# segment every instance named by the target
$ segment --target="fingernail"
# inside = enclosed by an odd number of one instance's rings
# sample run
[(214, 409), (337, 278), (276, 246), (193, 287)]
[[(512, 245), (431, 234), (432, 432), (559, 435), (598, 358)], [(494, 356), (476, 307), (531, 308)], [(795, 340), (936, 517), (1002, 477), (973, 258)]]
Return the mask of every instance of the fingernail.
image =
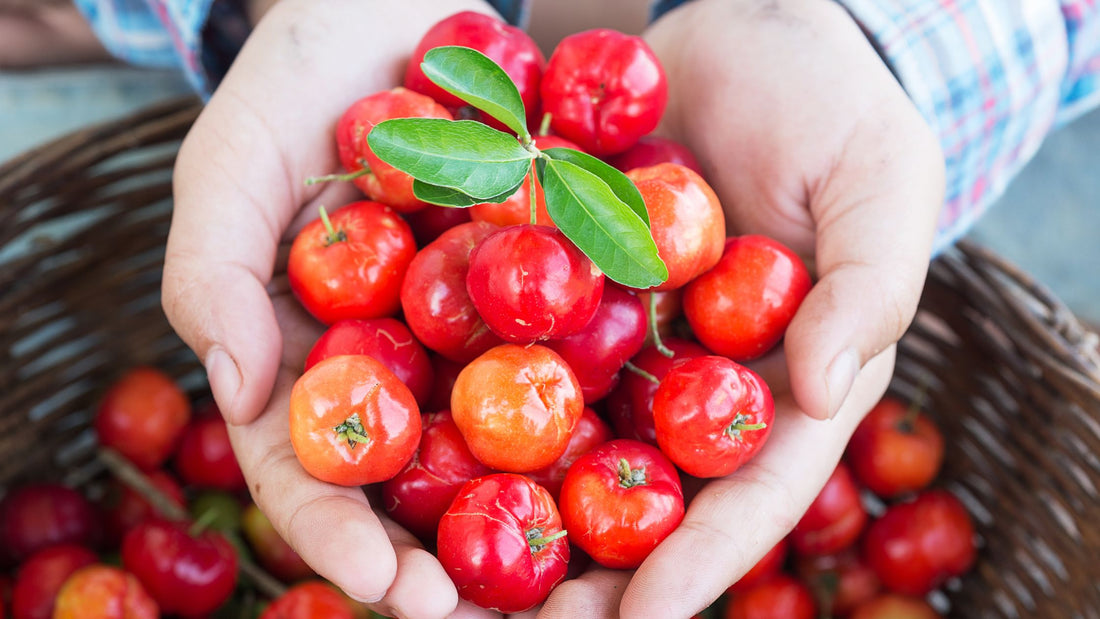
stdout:
[(232, 422), (233, 412), (232, 404), (235, 400), (241, 384), (241, 378), (238, 368), (230, 356), (221, 347), (214, 347), (207, 354), (204, 365), (206, 369), (211, 390), (218, 405), (226, 415), (228, 421)]
[(380, 594), (364, 596), (360, 596), (356, 595), (348, 594), (352, 599), (360, 603), (365, 604), (373, 604), (379, 602), (384, 598), (384, 594)]
[(837, 355), (829, 365), (826, 372), (826, 380), (828, 408), (828, 418), (832, 419), (837, 413), (841, 405), (847, 396), (858, 373), (860, 368), (859, 356), (855, 349), (849, 347)]

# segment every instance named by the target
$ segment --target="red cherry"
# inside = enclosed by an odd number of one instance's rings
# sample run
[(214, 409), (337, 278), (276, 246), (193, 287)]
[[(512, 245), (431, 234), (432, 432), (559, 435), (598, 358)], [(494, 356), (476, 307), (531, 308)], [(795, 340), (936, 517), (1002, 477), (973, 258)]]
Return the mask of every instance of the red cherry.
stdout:
[(80, 493), (61, 484), (43, 482), (20, 487), (9, 492), (0, 502), (0, 555), (16, 561), (21, 561), (35, 552), (52, 545), (65, 543), (91, 547), (98, 540), (99, 518), (93, 505)]
[(287, 275), (292, 292), (309, 313), (326, 325), (340, 320), (378, 318), (395, 314), (400, 306), (400, 290), (406, 271), (416, 252), (416, 243), (408, 224), (392, 209), (378, 202), (360, 201), (345, 205), (331, 214), (305, 226), (296, 237), (291, 247), (287, 265)]
[(411, 117), (452, 119), (450, 112), (430, 97), (405, 88), (398, 87), (387, 91), (381, 91), (358, 100), (348, 107), (337, 123), (335, 132), (338, 154), (344, 168), (354, 179), (355, 184), (371, 199), (385, 204), (402, 213), (410, 213), (428, 205), (414, 196), (412, 188), (413, 180), (411, 176), (382, 161), (370, 149), (367, 138), (374, 126), (385, 120)]
[(69, 544), (60, 544), (47, 547), (34, 553), (20, 566), (12, 593), (12, 619), (50, 619), (53, 614), (56, 597), (61, 587), (71, 574), (80, 568), (97, 563), (97, 557), (92, 551), (82, 546)]
[(855, 543), (868, 521), (868, 516), (861, 499), (859, 489), (849, 468), (844, 462), (840, 462), (798, 523), (790, 533), (791, 544), (796, 553), (803, 555), (825, 555), (837, 553)]
[(222, 535), (213, 531), (206, 531), (196, 535), (189, 534), (186, 523), (149, 520), (131, 530), (122, 541), (122, 560), (124, 568), (135, 575), (163, 612), (187, 615), (198, 615), (214, 611), (228, 599), (236, 586), (238, 562), (236, 552)]
[(923, 596), (950, 578), (962, 575), (973, 565), (976, 555), (973, 526), (970, 517), (962, 503), (947, 490), (925, 490), (908, 501), (890, 506), (882, 516), (870, 524), (863, 540), (863, 556), (887, 588), (897, 593), (916, 596)]
[(554, 132), (580, 145), (584, 151), (597, 156), (605, 156), (623, 152), (656, 127), (664, 112), (668, 96), (665, 74), (657, 58), (642, 38), (601, 27), (564, 37), (557, 45), (547, 63), (540, 88), (544, 112), (551, 115), (551, 126)]
[(427, 403), (434, 380), (434, 369), (425, 349), (415, 338), (409, 328), (399, 320), (392, 318), (377, 318), (364, 320), (346, 320), (335, 323), (321, 335), (308, 354), (305, 364), (306, 371), (325, 358), (338, 355), (368, 355), (380, 362), (396, 375), (411, 391), (419, 405), (423, 407)]
[(562, 338), (547, 340), (545, 344), (559, 354), (573, 370), (581, 386), (585, 402), (590, 404), (604, 398), (619, 381), (620, 371), (628, 360), (641, 351), (645, 342), (647, 321), (645, 308), (637, 297), (617, 287), (607, 286), (604, 290), (598, 307), (592, 319), (582, 330)]
[(558, 229), (545, 226), (523, 224), (500, 229), (484, 238), (470, 253), (466, 284), (470, 299), (488, 328), (507, 342), (526, 344), (546, 339), (565, 337), (584, 328), (596, 313), (603, 291), (605, 278), (602, 272)]
[(450, 360), (465, 363), (504, 341), (488, 329), (474, 306), (466, 287), (470, 253), (483, 239), (499, 229), (496, 225), (483, 222), (472, 222), (456, 226), (419, 251), (409, 265), (400, 293), (401, 303), (406, 323), (415, 336), (423, 345)]
[(846, 453), (854, 475), (869, 489), (884, 499), (894, 498), (906, 493), (924, 489), (933, 481), (940, 469), (944, 452), (944, 440), (942, 434), (929, 417), (914, 406), (906, 404), (896, 398), (888, 396), (882, 399), (862, 420), (850, 439)]
[(811, 286), (810, 274), (799, 257), (780, 243), (764, 236), (748, 235), (729, 239), (718, 263), (685, 286), (683, 298), (684, 313), (693, 332), (703, 345), (714, 352), (741, 361), (760, 357), (779, 342)]
[(185, 429), (175, 456), (175, 468), (184, 482), (197, 488), (223, 490), (227, 492), (236, 492), (246, 490), (247, 484), (230, 443), (226, 422), (220, 413), (194, 418)]
[(93, 424), (100, 444), (114, 449), (140, 468), (151, 471), (166, 462), (177, 446), (179, 438), (191, 417), (191, 407), (187, 396), (171, 377), (159, 369), (148, 367), (137, 367), (130, 370), (111, 385), (98, 406)]
[[(422, 38), (413, 52), (407, 67), (404, 80), (405, 87), (430, 96), (443, 105), (454, 108), (466, 107), (467, 103), (430, 81), (420, 67), (425, 55), (430, 49), (441, 46), (454, 45), (471, 48), (481, 52), (500, 66), (516, 85), (527, 113), (527, 122), (532, 123), (538, 118), (539, 100), (539, 86), (546, 60), (535, 42), (525, 31), (486, 14), (472, 11), (462, 11), (437, 22)], [(483, 118), (490, 125), (502, 130), (508, 129), (493, 117)]]

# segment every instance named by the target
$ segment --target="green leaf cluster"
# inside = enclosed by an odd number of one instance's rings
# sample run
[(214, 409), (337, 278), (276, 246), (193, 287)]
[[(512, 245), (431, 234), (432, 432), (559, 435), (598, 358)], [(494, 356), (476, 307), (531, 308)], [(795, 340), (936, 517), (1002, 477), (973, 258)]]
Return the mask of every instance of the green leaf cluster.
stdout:
[(539, 151), (526, 127), (526, 113), (518, 89), (503, 69), (481, 52), (465, 47), (448, 46), (429, 50), (420, 66), (430, 80), (511, 129), (513, 136), (478, 122), (425, 118), (392, 119), (377, 124), (368, 136), (368, 145), (379, 158), (414, 177), (413, 191), (416, 197), (428, 203), (452, 207), (467, 207), (486, 202), (502, 203), (519, 190), (528, 174), (535, 173), (543, 188), (548, 212), (555, 225), (612, 280), (641, 290), (665, 282), (669, 272), (658, 254), (649, 227), (648, 215), (640, 193), (628, 177), (597, 158), (572, 149), (556, 148)]

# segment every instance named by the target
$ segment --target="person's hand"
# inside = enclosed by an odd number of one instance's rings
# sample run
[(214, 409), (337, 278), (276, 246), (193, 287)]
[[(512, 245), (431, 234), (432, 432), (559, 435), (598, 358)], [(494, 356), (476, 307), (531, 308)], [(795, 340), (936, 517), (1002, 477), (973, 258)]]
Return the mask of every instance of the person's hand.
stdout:
[(339, 171), (333, 132), (338, 117), (358, 98), (399, 85), (408, 56), (426, 30), (441, 18), (463, 9), (489, 11), (480, 0), (412, 0), (401, 2), (362, 2), (354, 0), (283, 0), (264, 16), (180, 148), (174, 176), (175, 206), (164, 268), (163, 305), (173, 327), (204, 363), (216, 401), (230, 423), (231, 438), (254, 499), (282, 535), (316, 571), (354, 597), (387, 614), (418, 617), (446, 617), (458, 604), (455, 589), (435, 559), (416, 545), (412, 537), (375, 512), (360, 489), (338, 487), (311, 479), (298, 464), (288, 439), (288, 394), (318, 333), (318, 325), (293, 307), (293, 299), (283, 291), (274, 306), (270, 294), (280, 243), (289, 241), (305, 222), (317, 217), (319, 205), (336, 208), (361, 196), (349, 182), (306, 187), (307, 177)]
[(857, 25), (837, 3), (824, 0), (694, 0), (657, 21), (645, 35), (664, 65), (669, 80), (670, 102), (660, 131), (692, 148), (727, 212), (728, 235), (755, 233), (776, 238), (803, 256), (816, 272), (816, 282), (788, 329), (782, 350), (750, 365), (762, 372), (778, 398), (775, 428), (764, 448), (748, 465), (727, 478), (710, 481), (696, 494), (680, 527), (633, 574), (604, 572), (602, 578), (564, 584), (553, 593), (539, 616), (688, 617), (715, 599), (795, 525), (835, 467), (855, 426), (884, 392), (893, 370), (894, 345), (913, 319), (929, 262), (935, 223), (943, 198), (943, 158), (933, 134)]

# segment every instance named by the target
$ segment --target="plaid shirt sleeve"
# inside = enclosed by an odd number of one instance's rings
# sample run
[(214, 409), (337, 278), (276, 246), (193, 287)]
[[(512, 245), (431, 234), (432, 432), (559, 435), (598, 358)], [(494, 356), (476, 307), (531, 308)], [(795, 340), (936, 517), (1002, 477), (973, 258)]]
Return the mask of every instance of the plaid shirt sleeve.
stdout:
[(89, 21), (98, 37), (115, 57), (132, 64), (143, 66), (181, 69), (197, 92), (207, 96), (221, 79), (250, 31), (241, 2), (237, 0), (75, 0), (76, 5)]
[(841, 0), (872, 40), (922, 114), (939, 136), (947, 167), (946, 201), (940, 217), (934, 251), (938, 253), (964, 234), (988, 206), (1001, 195), (1011, 179), (1033, 156), (1048, 132), (1100, 103), (1100, 0)]

